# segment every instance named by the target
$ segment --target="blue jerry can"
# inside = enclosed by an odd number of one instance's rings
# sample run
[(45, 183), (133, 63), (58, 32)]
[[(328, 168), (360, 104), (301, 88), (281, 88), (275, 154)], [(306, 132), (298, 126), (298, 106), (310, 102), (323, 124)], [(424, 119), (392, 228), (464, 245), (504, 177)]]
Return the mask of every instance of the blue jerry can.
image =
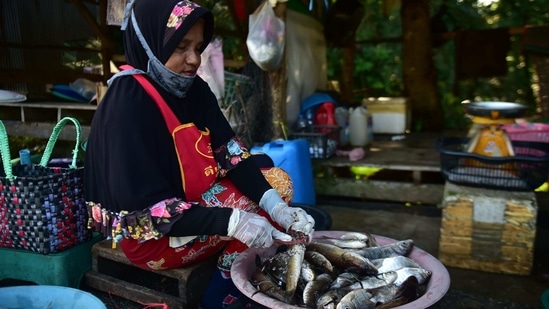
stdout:
[(275, 141), (267, 143), (262, 146), (256, 146), (251, 149), (251, 153), (263, 153), (268, 155), (273, 161), (275, 166), (283, 169), (288, 173), (292, 180), (294, 188), (294, 196), (292, 200), (292, 204), (303, 204), (312, 206), (316, 205), (316, 197), (312, 167), (308, 143), (305, 139), (298, 139), (294, 140), (285, 140)]

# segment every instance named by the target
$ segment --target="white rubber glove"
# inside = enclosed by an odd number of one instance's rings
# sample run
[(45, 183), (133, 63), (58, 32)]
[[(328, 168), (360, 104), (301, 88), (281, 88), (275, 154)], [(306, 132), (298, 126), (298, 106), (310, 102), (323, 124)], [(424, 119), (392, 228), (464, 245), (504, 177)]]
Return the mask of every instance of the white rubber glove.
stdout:
[(273, 245), (275, 239), (277, 239), (286, 242), (293, 240), (291, 236), (279, 231), (269, 223), (267, 219), (259, 215), (236, 209), (234, 209), (230, 217), (227, 236), (233, 237), (241, 241), (249, 247), (260, 247), (267, 248)]
[(305, 211), (298, 207), (289, 207), (282, 199), (275, 189), (270, 189), (263, 195), (259, 204), (270, 216), (275, 221), (288, 232), (291, 231), (301, 232), (311, 240), (313, 231), (314, 233), (315, 220)]

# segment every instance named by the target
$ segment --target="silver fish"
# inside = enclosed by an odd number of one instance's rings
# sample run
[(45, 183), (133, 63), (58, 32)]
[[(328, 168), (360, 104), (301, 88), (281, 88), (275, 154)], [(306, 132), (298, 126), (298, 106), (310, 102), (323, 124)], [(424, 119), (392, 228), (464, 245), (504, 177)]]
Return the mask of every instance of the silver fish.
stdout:
[(353, 284), (360, 281), (360, 279), (359, 275), (354, 273), (349, 272), (346, 272), (339, 274), (333, 281), (330, 286), (330, 289), (339, 289)]
[(369, 247), (367, 242), (361, 240), (351, 239), (342, 239), (322, 238), (315, 238), (315, 241), (325, 243), (331, 244), (345, 249), (358, 249), (365, 248)]
[(366, 274), (377, 274), (377, 268), (366, 258), (354, 252), (347, 250), (343, 249), (333, 245), (316, 242), (312, 242), (307, 245), (307, 249), (311, 251), (315, 251), (320, 253), (326, 257), (332, 264), (341, 268), (342, 269), (356, 269), (358, 272)]
[(295, 293), (300, 275), (305, 252), (305, 244), (296, 244), (290, 245), (288, 251), (290, 256), (287, 267), (286, 280), (286, 290), (287, 298), (292, 299)]
[(322, 294), (324, 294), (327, 289), (332, 281), (331, 275), (326, 274), (321, 274), (314, 280), (308, 282), (303, 290), (303, 301), (306, 306), (310, 308), (314, 308), (317, 300)]
[(377, 246), (379, 246), (378, 245), (374, 237), (372, 237), (369, 233), (351, 232), (347, 232), (340, 236), (340, 239), (347, 240), (351, 239), (363, 241), (367, 243), (368, 247)]
[(321, 295), (317, 301), (316, 306), (317, 309), (335, 309), (338, 304), (343, 297), (347, 294), (347, 291), (342, 290), (338, 289), (330, 289), (325, 293)]
[(340, 301), (336, 307), (336, 309), (373, 309), (376, 304), (369, 299), (373, 296), (365, 289), (358, 289), (350, 292), (345, 295)]
[(413, 248), (414, 242), (410, 239), (398, 241), (394, 243), (382, 246), (365, 248), (361, 249), (356, 249), (352, 251), (366, 258), (372, 260), (391, 257), (398, 256), (404, 256), (408, 255)]
[(397, 294), (400, 288), (393, 284), (388, 284), (390, 285), (386, 285), (371, 289), (367, 289), (372, 295), (373, 296), (369, 299), (371, 300), (377, 305), (383, 304), (388, 302), (394, 299)]
[(382, 273), (390, 271), (394, 271), (398, 269), (408, 267), (421, 268), (421, 266), (411, 259), (407, 257), (403, 256), (394, 256), (396, 257), (391, 257), (379, 259), (372, 260), (371, 262), (378, 268), (378, 272)]
[(364, 276), (360, 281), (353, 284), (345, 288), (348, 289), (353, 289), (351, 290), (360, 289), (372, 289), (387, 285), (393, 284), (397, 280), (398, 276), (397, 272), (391, 271), (392, 272), (381, 273), (374, 276)]
[(301, 266), (301, 278), (303, 281), (308, 282), (313, 281), (316, 277), (316, 273), (311, 264), (305, 259), (304, 259)]
[(305, 255), (305, 259), (312, 265), (318, 268), (323, 272), (331, 273), (335, 272), (332, 264), (327, 257), (318, 252), (314, 251), (306, 250)]
[(402, 268), (395, 271), (397, 273), (398, 277), (394, 282), (395, 285), (398, 286), (402, 285), (408, 278), (412, 276), (415, 277), (420, 285), (426, 283), (427, 280), (431, 277), (432, 273), (432, 272), (423, 268), (419, 268), (405, 267), (407, 268)]

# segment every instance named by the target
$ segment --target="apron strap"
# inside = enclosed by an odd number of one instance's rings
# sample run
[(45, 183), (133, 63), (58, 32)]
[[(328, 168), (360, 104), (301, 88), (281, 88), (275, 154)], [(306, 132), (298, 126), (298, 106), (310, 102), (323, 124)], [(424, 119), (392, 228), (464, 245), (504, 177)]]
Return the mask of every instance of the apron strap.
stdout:
[[(152, 84), (143, 75), (139, 74), (131, 74), (137, 80), (156, 103), (160, 110), (164, 118), (169, 131), (171, 134), (180, 124), (180, 122), (172, 111), (168, 106), (164, 99)], [(119, 68), (126, 70), (133, 69), (133, 67), (129, 65), (123, 65)]]

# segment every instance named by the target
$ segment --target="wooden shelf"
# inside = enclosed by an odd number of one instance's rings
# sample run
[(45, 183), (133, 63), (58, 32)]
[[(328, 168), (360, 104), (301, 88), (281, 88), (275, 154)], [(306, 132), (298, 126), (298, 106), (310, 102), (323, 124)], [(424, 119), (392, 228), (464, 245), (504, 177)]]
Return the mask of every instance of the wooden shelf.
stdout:
[[(95, 111), (97, 106), (84, 103), (56, 102), (22, 102), (12, 103), (0, 102), (0, 118), (4, 124), (9, 135), (16, 136), (26, 136), (45, 139), (48, 139), (51, 134), (54, 125), (64, 117), (68, 116), (76, 118), (80, 121), (82, 129), (82, 139), (85, 140), (89, 134), (91, 120)], [(59, 140), (74, 140), (76, 136), (74, 131), (69, 127), (63, 129), (59, 136)]]

